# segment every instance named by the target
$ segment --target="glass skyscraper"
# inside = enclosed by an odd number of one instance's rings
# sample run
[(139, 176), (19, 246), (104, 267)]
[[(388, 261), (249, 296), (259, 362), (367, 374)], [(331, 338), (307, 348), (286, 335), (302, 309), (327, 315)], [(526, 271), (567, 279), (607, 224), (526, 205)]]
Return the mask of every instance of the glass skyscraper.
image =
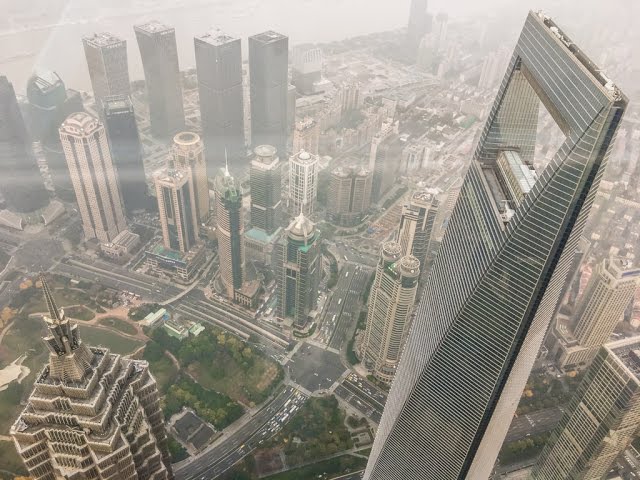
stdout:
[[(616, 133), (628, 102), (623, 94), (545, 14), (531, 12), (527, 20), (469, 168), (440, 249), (435, 260), (385, 408), (364, 478), (368, 480), (423, 480), (488, 479), (554, 311), (607, 162)], [(545, 106), (567, 138), (523, 200), (512, 194), (504, 170), (497, 165), (500, 153), (511, 151), (515, 161), (530, 166), (534, 155), (540, 102)]]

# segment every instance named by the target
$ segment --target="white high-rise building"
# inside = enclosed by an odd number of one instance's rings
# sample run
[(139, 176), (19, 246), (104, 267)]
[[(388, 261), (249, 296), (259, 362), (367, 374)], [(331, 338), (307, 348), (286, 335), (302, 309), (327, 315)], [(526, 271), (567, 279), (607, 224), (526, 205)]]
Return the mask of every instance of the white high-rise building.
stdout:
[(96, 238), (102, 243), (111, 242), (126, 226), (125, 217), (118, 182), (117, 172), (112, 161), (104, 126), (94, 117), (84, 112), (71, 114), (60, 127), (60, 136), (79, 210), (86, 239)]
[(318, 167), (318, 156), (303, 150), (298, 153), (290, 157), (289, 170), (289, 208), (292, 213), (298, 213), (303, 212), (306, 216), (310, 216), (314, 212), (317, 195), (317, 188), (319, 168)]

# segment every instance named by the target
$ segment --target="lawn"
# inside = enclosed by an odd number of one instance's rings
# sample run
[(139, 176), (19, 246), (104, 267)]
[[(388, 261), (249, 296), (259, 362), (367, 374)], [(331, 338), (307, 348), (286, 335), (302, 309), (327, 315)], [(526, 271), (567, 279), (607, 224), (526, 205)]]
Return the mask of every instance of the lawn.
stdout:
[[(79, 289), (66, 288), (56, 289), (52, 285), (54, 299), (59, 307), (65, 307), (73, 305), (84, 305), (89, 308), (95, 308), (97, 306), (88, 293)], [(23, 290), (13, 300), (25, 305), (23, 312), (29, 314), (34, 313), (47, 312), (47, 307), (41, 288), (30, 287)]]
[(315, 463), (307, 466), (281, 473), (265, 477), (266, 480), (290, 480), (313, 479), (319, 478), (324, 479), (334, 478), (335, 476), (359, 471), (364, 469), (367, 463), (367, 459), (348, 455), (342, 456)]
[(168, 356), (164, 352), (160, 346), (156, 342), (150, 341), (147, 344), (143, 353), (142, 358), (149, 362), (150, 370), (157, 382), (159, 391), (163, 396), (167, 392), (170, 386), (176, 381), (178, 372), (177, 368)]
[(115, 317), (107, 317), (99, 320), (98, 319), (98, 323), (103, 326), (112, 328), (121, 332), (128, 335), (137, 335), (137, 329), (126, 321), (122, 319)]
[(80, 334), (83, 341), (87, 344), (93, 346), (102, 346), (110, 349), (112, 353), (125, 354), (130, 354), (142, 345), (141, 341), (124, 336), (118, 333), (86, 325), (79, 324)]
[(27, 472), (22, 462), (15, 449), (13, 442), (5, 441), (0, 441), (0, 478), (5, 479), (13, 479), (15, 475), (11, 475), (7, 472), (12, 472), (17, 475), (27, 475)]
[(87, 321), (91, 320), (95, 317), (95, 313), (91, 310), (81, 305), (77, 305), (79, 306), (75, 306), (64, 308), (65, 314), (68, 318), (70, 318), (82, 321)]

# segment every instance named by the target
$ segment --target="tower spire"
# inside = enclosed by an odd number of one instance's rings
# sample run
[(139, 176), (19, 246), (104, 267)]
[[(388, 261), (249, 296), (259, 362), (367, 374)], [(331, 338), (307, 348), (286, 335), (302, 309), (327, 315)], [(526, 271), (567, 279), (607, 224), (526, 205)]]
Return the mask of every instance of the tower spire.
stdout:
[(44, 273), (41, 273), (39, 276), (46, 302), (50, 317), (53, 320), (57, 323), (61, 323), (62, 319), (60, 312), (56, 304), (51, 291), (46, 280)]

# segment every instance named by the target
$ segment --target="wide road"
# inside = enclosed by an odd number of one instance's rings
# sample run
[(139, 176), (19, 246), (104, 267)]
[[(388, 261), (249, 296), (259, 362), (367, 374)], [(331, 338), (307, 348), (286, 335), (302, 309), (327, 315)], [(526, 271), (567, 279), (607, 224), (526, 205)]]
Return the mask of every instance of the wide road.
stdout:
[[(282, 418), (286, 411), (290, 410), (295, 401), (294, 394), (298, 397), (297, 404), (301, 405), (307, 398), (292, 387), (288, 387), (273, 400), (273, 401), (261, 410), (245, 425), (230, 435), (220, 444), (207, 450), (198, 456), (174, 469), (177, 480), (213, 479), (225, 472), (236, 463), (254, 450), (261, 442), (278, 432), (286, 421), (278, 420)], [(290, 415), (286, 420), (290, 420)]]
[(324, 313), (320, 327), (317, 341), (325, 345), (329, 344), (337, 327), (344, 308), (346, 304), (345, 298), (353, 280), (356, 269), (356, 265), (348, 262), (340, 272), (338, 280)]
[[(349, 342), (348, 333), (354, 321), (357, 321), (357, 316), (360, 310), (360, 300), (372, 272), (368, 267), (356, 266), (353, 274), (353, 278), (350, 284), (343, 302), (343, 308), (338, 318), (332, 335), (329, 342), (329, 348), (340, 350), (345, 342)], [(336, 290), (334, 295), (342, 295), (343, 290)]]
[(505, 443), (521, 440), (529, 436), (536, 435), (552, 430), (560, 420), (564, 412), (562, 407), (553, 407), (547, 409), (524, 415), (520, 415), (512, 421), (506, 438)]

